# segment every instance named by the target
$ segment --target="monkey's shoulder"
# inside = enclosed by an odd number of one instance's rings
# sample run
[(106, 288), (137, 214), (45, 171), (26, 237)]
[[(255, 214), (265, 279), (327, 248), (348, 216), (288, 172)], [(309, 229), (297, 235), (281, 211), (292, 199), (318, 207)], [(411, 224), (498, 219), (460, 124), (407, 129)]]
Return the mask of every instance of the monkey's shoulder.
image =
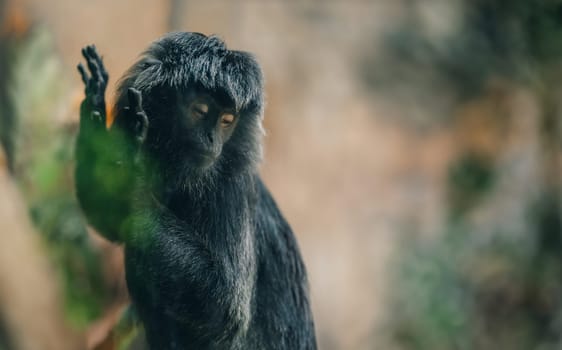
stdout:
[(291, 227), (283, 215), (273, 197), (263, 182), (259, 179), (258, 184), (258, 203), (256, 207), (256, 238), (258, 245), (258, 252), (259, 256), (268, 258), (264, 261), (258, 261), (262, 268), (276, 275), (278, 280), (286, 279), (287, 285), (294, 285), (293, 281), (296, 280), (306, 285), (307, 281), (305, 267), (302, 258), (297, 240)]

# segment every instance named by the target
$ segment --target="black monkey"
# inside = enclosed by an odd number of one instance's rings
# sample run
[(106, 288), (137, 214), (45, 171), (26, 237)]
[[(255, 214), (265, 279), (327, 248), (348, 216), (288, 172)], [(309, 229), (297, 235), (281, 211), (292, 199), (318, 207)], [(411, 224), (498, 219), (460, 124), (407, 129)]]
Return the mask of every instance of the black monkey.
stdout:
[(258, 174), (257, 167), (261, 157), (263, 98), (263, 82), (261, 70), (253, 56), (245, 52), (229, 50), (219, 38), (195, 33), (181, 32), (168, 34), (153, 43), (120, 80), (114, 109), (116, 116), (113, 126), (107, 130), (104, 94), (108, 78), (101, 59), (92, 45), (83, 49), (89, 72), (80, 64), (78, 68), (86, 87), (86, 97), (81, 106), (80, 132), (77, 141), (76, 185), (79, 201), (91, 224), (107, 238), (124, 244), (127, 283), (133, 303), (145, 328), (151, 349), (317, 349), (305, 270), (293, 233)]

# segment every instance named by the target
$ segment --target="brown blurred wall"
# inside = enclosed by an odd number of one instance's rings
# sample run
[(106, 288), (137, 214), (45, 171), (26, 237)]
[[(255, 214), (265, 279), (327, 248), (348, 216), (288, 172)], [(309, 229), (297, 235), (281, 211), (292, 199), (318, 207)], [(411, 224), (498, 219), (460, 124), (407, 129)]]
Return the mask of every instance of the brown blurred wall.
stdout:
[[(388, 264), (396, 239), (393, 228), (402, 223), (419, 225), (428, 231), (439, 218), (440, 176), (450, 154), (450, 138), (438, 133), (429, 142), (422, 136), (402, 129), (388, 118), (383, 118), (363, 92), (356, 70), (356, 53), (366, 45), (374, 45), (376, 36), (400, 11), (391, 1), (243, 1), (211, 0), (207, 1), (186, 1), (183, 7), (182, 29), (220, 35), (231, 47), (254, 52), (263, 66), (267, 83), (268, 104), (266, 108), (266, 153), (262, 171), (266, 181), (297, 234), (308, 268), (320, 347), (324, 349), (372, 349), (372, 330), (383, 312), (382, 302), (386, 291)], [(80, 58), (80, 47), (94, 42), (103, 54), (113, 83), (150, 42), (168, 30), (170, 1), (132, 0), (19, 0), (20, 6), (52, 33), (67, 72), (63, 78), (71, 81), (77, 92), (82, 89), (75, 67)], [(423, 222), (415, 220), (420, 217), (430, 218)]]

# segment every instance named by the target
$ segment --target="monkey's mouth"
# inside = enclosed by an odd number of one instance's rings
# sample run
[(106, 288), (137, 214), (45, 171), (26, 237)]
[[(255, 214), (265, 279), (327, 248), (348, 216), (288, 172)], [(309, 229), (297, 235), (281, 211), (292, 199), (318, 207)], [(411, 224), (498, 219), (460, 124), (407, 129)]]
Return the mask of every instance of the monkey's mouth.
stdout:
[(201, 169), (205, 169), (211, 166), (218, 158), (218, 154), (211, 151), (193, 150), (190, 153), (190, 162), (197, 167)]

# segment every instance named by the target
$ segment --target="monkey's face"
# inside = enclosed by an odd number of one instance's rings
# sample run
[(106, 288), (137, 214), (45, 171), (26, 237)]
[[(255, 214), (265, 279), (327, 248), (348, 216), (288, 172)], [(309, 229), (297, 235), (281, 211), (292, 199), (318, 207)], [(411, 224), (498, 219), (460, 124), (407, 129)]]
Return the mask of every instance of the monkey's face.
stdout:
[(204, 170), (213, 165), (220, 157), (224, 146), (231, 136), (237, 124), (239, 118), (233, 107), (208, 93), (194, 92), (183, 93), (177, 92), (176, 97), (176, 112), (174, 116), (174, 125), (171, 124), (173, 141), (179, 149), (176, 151), (183, 151), (189, 167)]

